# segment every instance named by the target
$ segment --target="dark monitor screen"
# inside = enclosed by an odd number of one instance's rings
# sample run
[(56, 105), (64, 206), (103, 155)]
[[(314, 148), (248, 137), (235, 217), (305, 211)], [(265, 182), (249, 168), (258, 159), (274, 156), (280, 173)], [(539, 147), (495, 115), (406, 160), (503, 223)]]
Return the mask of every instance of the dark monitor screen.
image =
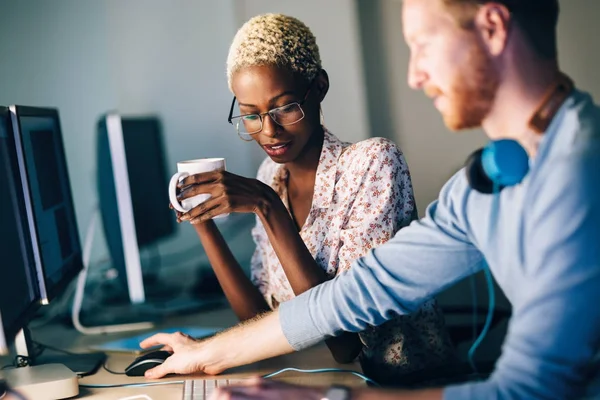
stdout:
[(27, 322), (29, 317), (40, 306), (40, 299), (39, 288), (35, 272), (35, 263), (30, 233), (26, 216), (23, 189), (20, 177), (14, 138), (10, 125), (8, 109), (0, 109), (0, 258), (0, 307), (2, 318), (2, 323), (7, 340), (12, 340), (17, 333)]
[(19, 141), (16, 145), (21, 146), (26, 173), (32, 216), (35, 223), (35, 229), (45, 283), (47, 299), (52, 300), (82, 269), (82, 255), (68, 173), (58, 112), (52, 109), (15, 106), (11, 108), (13, 112), (13, 128), (18, 134)]
[[(160, 120), (156, 117), (121, 117), (121, 128), (129, 185), (137, 243), (140, 249), (172, 235), (175, 231), (175, 223), (173, 215), (168, 206), (168, 178)], [(122, 215), (118, 205), (115, 183), (115, 175), (126, 173), (122, 170), (117, 170), (113, 162), (108, 129), (105, 115), (98, 123), (97, 164), (98, 189), (103, 225), (114, 268), (119, 271), (119, 275), (125, 277), (125, 263), (122, 234), (119, 219)]]
[(122, 118), (122, 127), (134, 216), (137, 236), (138, 246), (142, 247), (153, 243), (173, 233), (175, 226), (173, 214), (169, 208), (168, 181), (160, 123), (157, 118), (150, 117), (140, 118)]

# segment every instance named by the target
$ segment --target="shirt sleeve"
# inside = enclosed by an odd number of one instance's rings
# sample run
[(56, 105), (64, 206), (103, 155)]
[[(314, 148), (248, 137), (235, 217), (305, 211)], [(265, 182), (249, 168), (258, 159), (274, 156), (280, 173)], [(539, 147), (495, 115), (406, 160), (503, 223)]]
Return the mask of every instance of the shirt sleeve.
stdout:
[(424, 301), (453, 283), (480, 269), (482, 255), (472, 244), (462, 227), (465, 226), (464, 213), (467, 184), (462, 170), (447, 183), (440, 194), (440, 198), (428, 207), (426, 217), (401, 230), (389, 241), (355, 262), (350, 269), (332, 280), (324, 283), (280, 305), (280, 322), (285, 336), (292, 347), (297, 350), (311, 346), (328, 337), (337, 335), (344, 331), (359, 332), (371, 325), (376, 326), (400, 314), (409, 314), (418, 308)]
[(378, 138), (364, 142), (359, 154), (364, 155), (349, 173), (354, 178), (359, 170), (363, 173), (359, 177), (360, 186), (353, 195), (355, 199), (347, 217), (347, 222), (340, 232), (341, 245), (338, 255), (337, 275), (349, 269), (352, 262), (366, 254), (371, 248), (379, 246), (387, 242), (402, 227), (409, 225), (415, 212), (415, 204), (412, 186), (408, 169), (404, 158), (399, 148), (389, 140)]
[(525, 264), (531, 280), (514, 310), (502, 354), (490, 379), (486, 382), (446, 388), (445, 399), (480, 399), (486, 398), (505, 399), (573, 399), (580, 398), (598, 366), (591, 362), (600, 350), (600, 191), (598, 183), (600, 168), (600, 148), (586, 150), (586, 156), (554, 161), (546, 176), (537, 176), (536, 181), (542, 183), (528, 194), (530, 206), (525, 216)]

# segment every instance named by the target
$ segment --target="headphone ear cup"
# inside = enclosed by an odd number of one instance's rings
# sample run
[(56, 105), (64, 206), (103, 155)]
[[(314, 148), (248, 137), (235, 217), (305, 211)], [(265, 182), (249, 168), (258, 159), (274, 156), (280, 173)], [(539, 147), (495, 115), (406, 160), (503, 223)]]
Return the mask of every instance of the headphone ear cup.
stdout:
[(494, 190), (494, 185), (491, 179), (488, 177), (483, 168), (482, 161), (483, 147), (470, 155), (465, 164), (465, 172), (470, 186), (477, 191), (484, 194), (492, 194)]

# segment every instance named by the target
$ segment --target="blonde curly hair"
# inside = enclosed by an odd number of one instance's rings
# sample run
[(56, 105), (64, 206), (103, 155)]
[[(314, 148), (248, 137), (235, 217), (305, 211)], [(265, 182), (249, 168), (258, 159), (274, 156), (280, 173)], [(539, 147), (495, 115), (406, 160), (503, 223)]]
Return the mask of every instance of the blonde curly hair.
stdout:
[(321, 67), (321, 61), (318, 47), (314, 35), (306, 25), (296, 18), (280, 14), (265, 14), (254, 17), (248, 21), (239, 29), (232, 42), (227, 59), (227, 76), (229, 88), (232, 91), (232, 75), (241, 69), (249, 66), (268, 65), (275, 65), (288, 68), (293, 72), (301, 75), (310, 82), (317, 74)]

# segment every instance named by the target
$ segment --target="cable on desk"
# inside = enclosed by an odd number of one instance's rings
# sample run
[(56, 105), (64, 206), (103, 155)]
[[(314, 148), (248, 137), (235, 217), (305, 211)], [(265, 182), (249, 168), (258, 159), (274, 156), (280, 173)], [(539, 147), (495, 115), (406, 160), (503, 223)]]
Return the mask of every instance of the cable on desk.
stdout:
[(112, 374), (117, 375), (126, 375), (126, 373), (124, 372), (120, 372), (109, 369), (107, 365), (108, 361), (108, 359), (102, 364), (103, 369)]
[[(373, 386), (380, 387), (378, 383), (364, 375), (358, 372), (352, 370), (332, 368), (319, 369), (307, 370), (295, 368), (285, 368), (275, 372), (263, 375), (262, 378), (267, 379), (288, 371), (293, 371), (303, 373), (348, 373), (356, 376), (373, 385)], [(141, 387), (176, 384), (182, 384), (186, 381), (181, 380), (179, 381), (155, 382), (143, 383), (121, 384), (98, 384), (94, 385), (80, 384), (79, 386), (83, 388), (97, 389), (108, 388), (135, 387)], [(113, 372), (104, 367), (108, 372), (116, 374), (121, 374), (123, 373)]]
[(141, 383), (119, 384), (79, 384), (80, 389), (81, 388), (98, 389), (111, 388), (134, 387), (139, 387), (158, 386), (165, 385), (182, 384), (185, 382), (182, 380), (178, 380), (179, 381), (155, 382)]
[(277, 375), (287, 371), (292, 371), (304, 373), (327, 373), (334, 372), (345, 373), (349, 373), (358, 377), (370, 383), (375, 386), (380, 387), (378, 383), (364, 375), (358, 372), (352, 370), (332, 368), (317, 369), (307, 370), (295, 368), (285, 368), (278, 371), (264, 375), (263, 374), (262, 378), (270, 378)]

